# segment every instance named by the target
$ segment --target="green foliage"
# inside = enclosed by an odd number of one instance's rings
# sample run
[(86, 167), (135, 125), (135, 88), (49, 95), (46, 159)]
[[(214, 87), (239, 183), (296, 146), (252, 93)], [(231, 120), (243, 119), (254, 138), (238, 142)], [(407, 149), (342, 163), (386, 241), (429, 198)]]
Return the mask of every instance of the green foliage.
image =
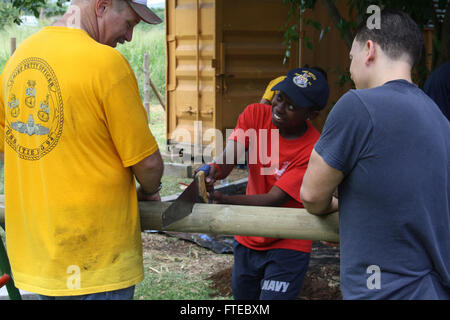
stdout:
[(15, 8), (17, 8), (22, 11), (30, 12), (36, 16), (37, 17), (38, 17), (40, 12), (40, 8), (44, 6), (46, 2), (46, 0), (10, 0), (10, 1)]
[[(284, 60), (284, 65), (290, 57), (292, 48), (299, 39), (299, 33), (300, 29), (299, 20), (300, 15), (303, 14), (306, 9), (310, 8), (314, 8), (316, 0), (283, 0), (283, 4), (287, 5), (290, 9), (288, 12), (288, 16), (284, 25), (280, 30), (284, 30), (284, 40), (283, 42), (287, 47)], [(308, 37), (305, 40), (304, 45), (313, 50), (312, 40)]]
[(12, 5), (11, 3), (4, 2), (0, 2), (0, 28), (3, 29), (4, 27), (13, 23), (17, 23), (19, 22), (20, 10)]
[[(17, 24), (21, 23), (19, 16), (25, 13), (34, 15), (35, 17), (39, 17), (41, 8), (45, 8), (45, 14), (50, 17), (62, 14), (65, 12), (65, 4), (69, 4), (70, 0), (58, 0), (55, 2), (47, 0), (0, 0), (0, 5), (2, 3), (7, 4), (11, 7), (15, 9), (15, 13), (16, 13), (11, 21)], [(161, 18), (161, 12), (156, 12)], [(164, 12), (162, 9), (162, 16)]]
[[(433, 65), (432, 69), (437, 65), (438, 61), (448, 60), (448, 56), (439, 56), (444, 52), (442, 42), (443, 37), (447, 31), (443, 29), (445, 19), (450, 19), (450, 10), (447, 10), (444, 20), (436, 15), (435, 4), (442, 10), (449, 7), (449, 0), (430, 1), (416, 0), (347, 0), (346, 4), (348, 9), (348, 16), (357, 18), (352, 20), (345, 19), (343, 13), (338, 11), (333, 0), (322, 0), (330, 16), (334, 22), (334, 27), (338, 29), (342, 38), (346, 40), (347, 46), (351, 45), (354, 30), (361, 21), (371, 13), (367, 13), (367, 8), (371, 5), (377, 5), (382, 9), (386, 7), (398, 9), (408, 13), (415, 21), (422, 28), (432, 23), (434, 27), (433, 52)], [(313, 10), (316, 6), (317, 0), (283, 0), (284, 4), (290, 7), (287, 20), (282, 29), (284, 32), (284, 42), (287, 46), (286, 57), (290, 57), (290, 52), (293, 43), (299, 40), (298, 26), (300, 17), (305, 11), (309, 9)], [(425, 66), (425, 55), (417, 69), (416, 80), (419, 84), (423, 83), (429, 72)], [(328, 33), (329, 28), (325, 29), (319, 22), (312, 19), (306, 19), (303, 24), (312, 26), (315, 29), (321, 31), (321, 38)], [(303, 46), (313, 51), (314, 47), (311, 35), (303, 34)], [(343, 71), (339, 76), (340, 82), (344, 83), (349, 80), (348, 71)], [(445, 48), (448, 55), (450, 49)]]
[(357, 23), (354, 21), (348, 21), (341, 17), (338, 24), (337, 23), (337, 27), (340, 32), (341, 37), (344, 38), (346, 34), (351, 33), (352, 33), (355, 28), (357, 27)]
[[(42, 8), (44, 8), (50, 4), (50, 1), (46, 0), (8, 0), (13, 6), (23, 12), (27, 13), (32, 14), (36, 17), (39, 17), (41, 7)], [(57, 7), (62, 7), (63, 4), (70, 1), (71, 0), (59, 0), (55, 3)]]
[(352, 81), (351, 76), (349, 70), (342, 70), (340, 66), (339, 66), (332, 72), (334, 72), (338, 75), (338, 79), (337, 84), (338, 85), (341, 87), (343, 87), (350, 83), (351, 84), (353, 84), (353, 79)]
[[(340, 31), (343, 37), (347, 33), (351, 33), (357, 25), (367, 13), (367, 8), (371, 5), (376, 5), (382, 8), (386, 7), (399, 9), (408, 13), (416, 22), (420, 27), (424, 27), (429, 22), (439, 23), (435, 18), (434, 1), (412, 0), (347, 0), (347, 4), (349, 16), (356, 14), (357, 21), (350, 21), (343, 18), (342, 14), (340, 15), (336, 26)], [(293, 22), (297, 23), (300, 16), (308, 9), (314, 9), (316, 5), (317, 0), (283, 0), (283, 3), (289, 6), (290, 10), (287, 21), (284, 27), (286, 31), (285, 37), (294, 40), (298, 40), (298, 37), (292, 36), (292, 32), (288, 30)], [(318, 21), (308, 20), (304, 22), (319, 30), (323, 28)], [(448, 4), (448, 0), (439, 0), (438, 5), (439, 9), (445, 9)], [(327, 2), (334, 7), (334, 1), (328, 0)]]
[(0, 0), (0, 28), (12, 24), (20, 25), (22, 22), (20, 18), (21, 15), (34, 15), (35, 17), (39, 17), (41, 8), (52, 8), (53, 13), (56, 13), (56, 8), (63, 8), (62, 4), (70, 0), (59, 0), (55, 3), (51, 2), (47, 0)]
[(50, 17), (61, 16), (66, 12), (67, 8), (67, 6), (63, 5), (62, 4), (57, 2), (57, 3), (50, 2), (45, 5), (44, 12), (45, 17)]

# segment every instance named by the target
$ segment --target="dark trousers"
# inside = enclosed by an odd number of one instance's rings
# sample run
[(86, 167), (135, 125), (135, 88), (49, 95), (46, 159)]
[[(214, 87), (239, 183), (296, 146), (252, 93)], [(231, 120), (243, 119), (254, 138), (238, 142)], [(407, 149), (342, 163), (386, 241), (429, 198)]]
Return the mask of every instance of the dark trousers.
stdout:
[(232, 287), (235, 300), (295, 300), (299, 295), (309, 263), (310, 254), (298, 251), (286, 249), (275, 249), (264, 251), (259, 251), (248, 248), (235, 241), (234, 248), (234, 263), (232, 277)]
[(39, 300), (133, 300), (135, 288), (135, 285), (128, 288), (111, 291), (106, 292), (102, 292), (91, 294), (75, 296), (59, 296), (59, 297), (39, 295)]

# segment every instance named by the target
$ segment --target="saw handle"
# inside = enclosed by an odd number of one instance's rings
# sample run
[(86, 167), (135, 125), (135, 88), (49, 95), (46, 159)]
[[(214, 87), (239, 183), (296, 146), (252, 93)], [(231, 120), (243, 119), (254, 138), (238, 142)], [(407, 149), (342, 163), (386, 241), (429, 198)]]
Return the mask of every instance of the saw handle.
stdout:
[(201, 170), (199, 171), (198, 171), (195, 177), (197, 184), (198, 188), (198, 192), (199, 196), (203, 201), (205, 203), (209, 203), (211, 202), (208, 196), (207, 189), (206, 191), (205, 176), (205, 172)]
[[(195, 176), (195, 179), (197, 179), (198, 193), (201, 198), (206, 203), (212, 203), (208, 196), (208, 192), (206, 189), (205, 177), (209, 174), (209, 170), (212, 168), (208, 165), (206, 164), (201, 167), (198, 170)], [(214, 189), (210, 191), (214, 194)]]

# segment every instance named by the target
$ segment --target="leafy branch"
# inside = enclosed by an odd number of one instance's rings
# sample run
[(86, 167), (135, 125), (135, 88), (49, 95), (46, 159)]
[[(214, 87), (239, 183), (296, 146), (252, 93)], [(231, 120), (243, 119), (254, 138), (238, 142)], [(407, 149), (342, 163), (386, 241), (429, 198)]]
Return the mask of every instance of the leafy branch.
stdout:
[[(35, 17), (39, 17), (41, 8), (45, 8), (47, 6), (48, 0), (0, 0), (0, 28), (12, 22), (20, 25), (22, 22), (20, 16), (26, 13), (32, 13)], [(56, 5), (62, 9), (63, 4), (71, 0), (57, 0)]]
[[(419, 0), (346, 0), (347, 18), (337, 8), (334, 0), (320, 0), (325, 8), (335, 27), (339, 32), (347, 47), (350, 49), (353, 41), (353, 31), (356, 27), (367, 15), (367, 8), (371, 5), (376, 5), (382, 8), (386, 7), (399, 9), (409, 14), (421, 28), (434, 24), (433, 55), (431, 70), (427, 70), (425, 60), (425, 55), (418, 67), (418, 82), (422, 83), (430, 71), (446, 61), (450, 61), (450, 0), (431, 0), (427, 1)], [(314, 10), (319, 0), (283, 0), (284, 4), (289, 6), (288, 18), (282, 29), (284, 32), (284, 44), (288, 46), (287, 55), (289, 57), (293, 42), (297, 42), (301, 38), (305, 47), (314, 52), (314, 44), (310, 35), (303, 30), (300, 31), (300, 18), (308, 9)], [(307, 19), (302, 22), (304, 26), (311, 26), (315, 29), (321, 31), (321, 37), (329, 32), (330, 29), (324, 29), (320, 22), (311, 19)], [(342, 74), (342, 80), (346, 79), (347, 75)]]

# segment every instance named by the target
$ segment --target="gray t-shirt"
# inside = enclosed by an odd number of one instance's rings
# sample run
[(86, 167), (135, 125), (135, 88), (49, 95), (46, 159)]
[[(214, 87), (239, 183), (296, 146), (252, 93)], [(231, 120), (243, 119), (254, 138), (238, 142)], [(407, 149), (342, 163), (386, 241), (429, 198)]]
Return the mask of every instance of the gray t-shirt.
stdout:
[(352, 90), (343, 96), (335, 106), (327, 119), (322, 135), (315, 148), (328, 165), (344, 173), (345, 177), (339, 188), (340, 236), (341, 246), (341, 286), (344, 299), (450, 299), (450, 123), (430, 98), (416, 86), (404, 80), (396, 80), (376, 88), (363, 90)]

